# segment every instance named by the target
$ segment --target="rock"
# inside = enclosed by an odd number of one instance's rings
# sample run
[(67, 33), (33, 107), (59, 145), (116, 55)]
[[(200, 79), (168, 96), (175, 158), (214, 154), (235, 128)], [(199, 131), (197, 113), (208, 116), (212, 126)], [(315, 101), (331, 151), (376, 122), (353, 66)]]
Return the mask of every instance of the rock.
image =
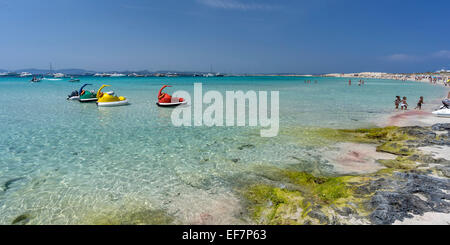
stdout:
[(244, 144), (246, 145), (242, 145), (237, 148), (240, 150), (242, 150), (247, 148), (252, 149), (250, 148), (255, 148), (255, 146), (250, 144)]
[(23, 225), (27, 224), (30, 220), (31, 219), (31, 215), (26, 213), (21, 215), (20, 215), (13, 220), (11, 224), (14, 225)]
[(417, 161), (425, 163), (435, 163), (444, 164), (449, 161), (442, 158), (436, 159), (434, 158), (430, 155), (413, 155), (407, 158), (413, 161)]
[[(262, 170), (256, 171), (256, 176), (262, 176), (267, 185), (253, 191), (255, 198), (249, 200), (256, 200), (250, 206), (257, 222), (265, 224), (286, 224), (343, 224), (368, 223), (380, 225), (389, 224), (429, 212), (442, 213), (450, 213), (450, 180), (442, 177), (436, 177), (430, 174), (438, 172), (440, 176), (450, 177), (450, 160), (441, 158), (436, 159), (431, 155), (426, 155), (418, 148), (423, 146), (450, 145), (450, 124), (438, 124), (431, 127), (390, 127), (386, 128), (331, 131), (324, 132), (325, 137), (329, 137), (336, 141), (344, 141), (377, 144), (377, 151), (391, 153), (397, 155), (395, 159), (376, 160), (387, 168), (374, 173), (362, 176), (348, 176), (326, 177), (321, 172), (327, 162), (322, 163), (321, 158), (307, 160), (303, 157), (290, 156), (299, 163), (290, 165), (291, 170), (281, 170), (264, 166)], [(254, 145), (241, 145), (238, 149), (254, 148)], [(330, 182), (330, 179), (342, 180), (342, 184)], [(351, 156), (356, 158), (360, 157), (359, 153), (355, 151)], [(449, 135), (434, 132), (448, 130)], [(276, 219), (261, 219), (261, 217), (276, 217)], [(303, 210), (301, 216), (299, 210)], [(304, 204), (307, 199), (308, 205)], [(323, 198), (328, 196), (334, 198)]]
[(86, 217), (82, 224), (96, 225), (165, 225), (174, 224), (175, 220), (173, 216), (168, 214), (165, 210), (157, 209), (147, 209), (129, 210), (126, 209), (118, 211), (109, 213), (96, 214)]
[(350, 216), (350, 215), (355, 213), (356, 212), (352, 209), (348, 207), (345, 207), (341, 209), (336, 209), (336, 212), (343, 216)]
[(443, 175), (448, 178), (450, 178), (450, 166), (437, 166), (436, 169), (440, 171), (442, 174)]
[(407, 217), (411, 217), (410, 213), (421, 215), (426, 212), (433, 210), (427, 203), (418, 197), (411, 194), (405, 193), (400, 193), (380, 191), (372, 199), (370, 204), (376, 207), (375, 211), (370, 215), (370, 219), (373, 224), (380, 225), (391, 224), (398, 220), (402, 220)]
[(418, 137), (416, 138), (425, 137), (436, 137), (436, 133), (424, 127), (416, 126), (412, 126), (408, 127), (405, 127), (401, 128), (401, 131), (411, 136)]
[(437, 131), (439, 131), (450, 130), (450, 123), (440, 123), (432, 125), (432, 130)]
[(369, 183), (361, 185), (355, 187), (354, 193), (357, 194), (362, 195), (366, 195), (371, 194), (378, 190), (385, 188), (388, 186), (392, 185), (391, 181), (389, 181), (384, 178), (380, 178), (375, 180), (374, 180)]
[(2, 191), (7, 191), (13, 183), (26, 179), (23, 177), (17, 177), (19, 178), (14, 178), (9, 180), (5, 182), (2, 189), (4, 190)]
[[(404, 218), (411, 217), (411, 214), (420, 215), (430, 211), (448, 213), (450, 212), (450, 194), (445, 193), (444, 190), (450, 190), (450, 180), (437, 178), (430, 176), (408, 172), (408, 173), (395, 172), (393, 177), (398, 177), (386, 186), (395, 186), (394, 191), (377, 191), (370, 201), (369, 206), (375, 210), (368, 216), (373, 224), (391, 224), (398, 220), (403, 220)], [(414, 194), (420, 193), (427, 200), (423, 200)]]
[(321, 224), (329, 224), (330, 221), (329, 221), (328, 217), (319, 211), (311, 211), (307, 214), (312, 218), (313, 218), (317, 219)]
[(356, 187), (354, 191), (355, 194), (362, 195), (367, 195), (371, 193), (370, 188), (369, 190), (370, 186), (369, 184), (364, 184), (366, 185), (361, 185)]

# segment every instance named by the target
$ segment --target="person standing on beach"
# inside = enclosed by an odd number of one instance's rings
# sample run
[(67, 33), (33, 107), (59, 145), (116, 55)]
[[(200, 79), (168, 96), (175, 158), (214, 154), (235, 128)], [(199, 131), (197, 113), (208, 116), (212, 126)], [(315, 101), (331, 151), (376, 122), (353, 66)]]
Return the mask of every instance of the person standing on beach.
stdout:
[(424, 105), (424, 100), (423, 96), (420, 96), (419, 103), (418, 101), (417, 105), (415, 109), (417, 109), (421, 110), (421, 107), (423, 103)]
[(349, 81), (349, 86), (351, 86), (351, 78)]
[(394, 101), (395, 105), (395, 109), (399, 109), (399, 107), (401, 100), (400, 96), (396, 96), (396, 100)]

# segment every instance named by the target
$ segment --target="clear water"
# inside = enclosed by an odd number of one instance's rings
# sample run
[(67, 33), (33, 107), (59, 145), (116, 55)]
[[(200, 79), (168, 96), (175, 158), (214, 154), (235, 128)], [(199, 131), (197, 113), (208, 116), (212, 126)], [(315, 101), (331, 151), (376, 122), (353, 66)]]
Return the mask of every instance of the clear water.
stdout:
[[(113, 219), (125, 219), (127, 214), (142, 210), (161, 210), (181, 224), (238, 224), (247, 222), (243, 217), (243, 204), (238, 191), (241, 184), (259, 179), (253, 170), (262, 165), (286, 166), (300, 160), (315, 162), (320, 161), (319, 151), (282, 133), (277, 138), (260, 138), (258, 128), (243, 127), (175, 127), (170, 124), (171, 109), (155, 106), (157, 92), (163, 84), (170, 84), (175, 87), (167, 91), (184, 90), (193, 92), (193, 82), (203, 82), (203, 92), (209, 90), (280, 91), (280, 132), (293, 127), (307, 130), (312, 127), (351, 128), (373, 126), (373, 120), (392, 111), (394, 96), (408, 96), (410, 105), (414, 105), (419, 96), (425, 96), (425, 101), (444, 96), (445, 92), (442, 88), (420, 83), (365, 79), (366, 83), (363, 87), (347, 85), (348, 79), (326, 78), (308, 78), (313, 84), (305, 84), (303, 78), (269, 77), (231, 77), (227, 78), (81, 78), (81, 83), (69, 83), (67, 79), (60, 81), (43, 81), (34, 85), (26, 78), (0, 78), (0, 224), (11, 224), (14, 220), (31, 224), (88, 224), (100, 222), (105, 217)], [(128, 98), (132, 105), (112, 108), (97, 108), (95, 104), (84, 104), (74, 101), (67, 101), (65, 96), (85, 83), (93, 83), (96, 90), (102, 84), (110, 84), (117, 94)], [(15, 219), (24, 214), (26, 219)]]

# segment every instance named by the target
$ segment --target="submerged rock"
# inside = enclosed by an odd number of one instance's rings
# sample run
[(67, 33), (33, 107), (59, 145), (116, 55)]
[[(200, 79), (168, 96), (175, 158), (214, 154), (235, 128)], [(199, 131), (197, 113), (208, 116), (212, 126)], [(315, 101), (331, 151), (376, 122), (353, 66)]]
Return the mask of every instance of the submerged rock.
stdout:
[[(276, 169), (272, 167), (270, 172), (265, 172), (271, 180), (279, 180), (286, 184), (276, 186), (267, 184), (252, 185), (243, 192), (248, 202), (248, 209), (254, 221), (259, 224), (352, 224), (352, 220), (361, 213), (365, 213), (365, 211), (356, 211), (361, 207), (360, 198), (354, 191), (353, 181), (357, 181), (352, 176), (332, 177), (315, 177), (314, 175), (304, 172), (299, 172), (290, 170)], [(359, 223), (367, 223), (365, 220)]]
[(20, 215), (13, 220), (11, 224), (14, 225), (23, 225), (27, 224), (30, 220), (32, 218), (30, 214), (26, 213), (21, 215)]
[(249, 144), (245, 144), (238, 147), (239, 150), (250, 149), (255, 148), (255, 145)]
[(23, 177), (17, 177), (19, 178), (14, 178), (7, 181), (3, 184), (3, 188), (1, 189), (6, 192), (9, 188), (10, 190), (10, 186), (19, 181), (25, 180), (27, 178)]
[(92, 225), (90, 224), (97, 225), (166, 225), (173, 224), (175, 219), (162, 210), (144, 209), (142, 210), (137, 210), (129, 212), (124, 211), (115, 213), (110, 213), (89, 218), (82, 223)]

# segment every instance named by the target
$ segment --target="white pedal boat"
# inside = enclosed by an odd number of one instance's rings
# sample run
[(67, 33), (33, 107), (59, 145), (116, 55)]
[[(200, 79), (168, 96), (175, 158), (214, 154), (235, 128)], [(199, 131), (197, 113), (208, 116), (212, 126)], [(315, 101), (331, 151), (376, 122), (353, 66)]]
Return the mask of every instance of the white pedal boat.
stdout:
[(80, 97), (78, 96), (70, 96), (72, 97), (68, 97), (67, 100), (79, 100)]
[(184, 101), (182, 102), (178, 102), (168, 103), (164, 103), (156, 102), (157, 105), (163, 107), (172, 107), (186, 104), (187, 102), (188, 101)]
[(109, 107), (120, 106), (127, 105), (129, 104), (128, 99), (126, 99), (121, 101), (105, 102), (97, 102), (97, 106), (102, 107)]
[(439, 117), (449, 117), (450, 119), (450, 109), (444, 108), (445, 109), (441, 109), (433, 112), (431, 113)]

